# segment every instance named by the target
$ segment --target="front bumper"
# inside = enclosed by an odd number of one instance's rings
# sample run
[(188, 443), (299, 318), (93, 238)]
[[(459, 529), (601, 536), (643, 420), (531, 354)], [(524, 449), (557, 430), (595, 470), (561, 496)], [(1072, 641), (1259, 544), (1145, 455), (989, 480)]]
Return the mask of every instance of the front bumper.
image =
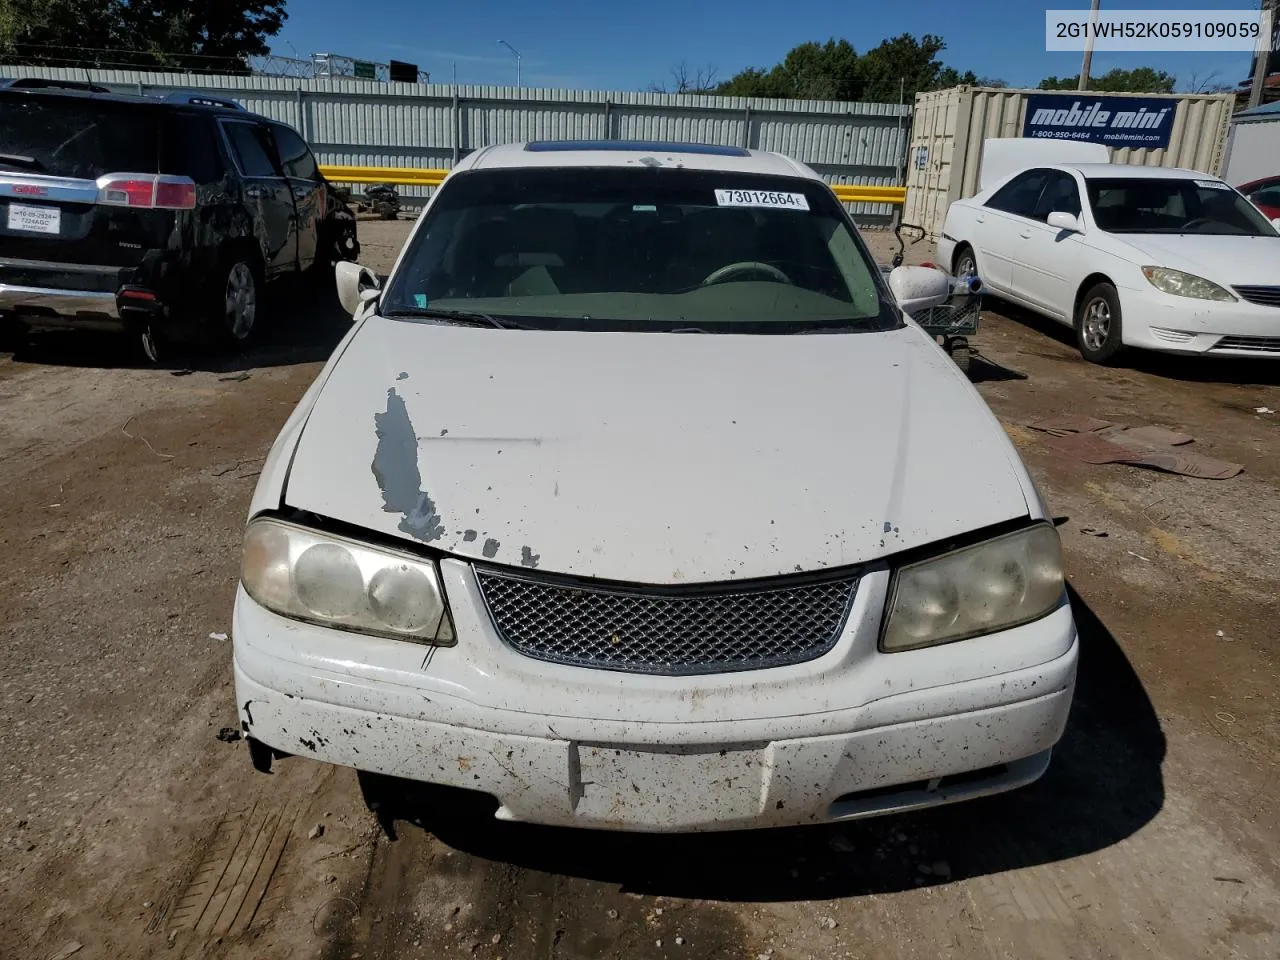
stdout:
[(1250, 303), (1246, 301), (1222, 302), (1176, 297), (1151, 289), (1121, 291), (1124, 341), (1127, 345), (1173, 353), (1218, 356), (1251, 357), (1280, 357), (1280, 308)]
[(500, 818), (541, 824), (658, 832), (704, 831), (828, 822), (940, 804), (1010, 789), (1038, 778), (1064, 729), (1073, 691), (1078, 649), (1072, 616), (1066, 604), (1040, 621), (994, 635), (922, 651), (882, 655), (875, 648), (888, 571), (864, 576), (845, 633), (833, 651), (809, 663), (730, 675), (675, 677), (618, 674), (532, 661), (501, 645), (485, 619), (468, 563), (442, 563), (459, 640), (457, 648), (434, 649), (341, 633), (279, 618), (238, 593), (233, 629), (237, 702), (245, 734), (279, 751), (397, 777), (481, 791), (498, 799)]

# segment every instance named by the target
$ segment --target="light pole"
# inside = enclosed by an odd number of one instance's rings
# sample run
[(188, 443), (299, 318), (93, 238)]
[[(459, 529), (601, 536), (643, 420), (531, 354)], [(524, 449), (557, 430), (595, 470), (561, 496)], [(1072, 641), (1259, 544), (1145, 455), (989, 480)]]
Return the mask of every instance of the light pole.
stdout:
[(522, 87), (521, 76), (521, 54), (511, 44), (504, 40), (498, 40), (499, 44), (506, 47), (515, 56), (517, 88)]
[(1081, 71), (1078, 80), (1078, 90), (1083, 91), (1087, 90), (1090, 77), (1091, 62), (1094, 43), (1094, 32), (1096, 28), (1100, 0), (1092, 0), (1089, 27), (1086, 34), (1084, 51)]

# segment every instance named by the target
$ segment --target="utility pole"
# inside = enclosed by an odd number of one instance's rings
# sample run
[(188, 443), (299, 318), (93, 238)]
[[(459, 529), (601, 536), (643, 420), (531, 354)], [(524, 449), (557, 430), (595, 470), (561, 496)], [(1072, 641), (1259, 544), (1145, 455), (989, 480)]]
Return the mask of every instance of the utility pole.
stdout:
[(498, 43), (511, 51), (515, 58), (516, 70), (516, 84), (517, 88), (522, 88), (521, 65), (521, 55), (511, 44), (504, 40), (499, 40)]
[(1084, 91), (1088, 89), (1094, 41), (1094, 34), (1096, 27), (1100, 0), (1092, 0), (1089, 28), (1085, 38), (1085, 46), (1082, 64), (1077, 87), (1078, 91)]
[(1260, 37), (1260, 43), (1255, 55), (1255, 62), (1248, 106), (1252, 108), (1261, 105), (1270, 57), (1274, 44), (1277, 4), (1276, 0), (1262, 0), (1261, 10), (1270, 12), (1263, 25), (1266, 31), (1265, 43)]

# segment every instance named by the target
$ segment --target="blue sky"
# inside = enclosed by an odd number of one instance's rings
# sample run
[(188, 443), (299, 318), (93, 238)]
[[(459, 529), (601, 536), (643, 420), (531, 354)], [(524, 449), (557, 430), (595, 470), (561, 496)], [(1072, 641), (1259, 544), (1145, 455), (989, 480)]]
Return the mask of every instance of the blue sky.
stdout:
[[(1060, 0), (1043, 5), (1019, 0), (793, 0), (784, 4), (747, 0), (655, 0), (615, 5), (603, 0), (478, 0), (428, 5), (416, 0), (290, 0), (288, 23), (272, 44), (274, 52), (286, 55), (328, 52), (383, 61), (393, 58), (417, 63), (438, 82), (450, 82), (455, 63), (458, 83), (514, 84), (514, 57), (497, 42), (504, 38), (522, 52), (524, 85), (605, 89), (644, 89), (650, 82), (669, 83), (671, 68), (683, 60), (694, 68), (712, 66), (723, 79), (748, 66), (772, 66), (798, 43), (843, 36), (861, 53), (893, 35), (936, 33), (948, 42), (941, 59), (959, 69), (1005, 80), (1012, 86), (1034, 86), (1046, 75), (1073, 75), (1079, 71), (1080, 54), (1044, 52), (1044, 10), (1048, 8), (1088, 8), (1088, 0)], [(1247, 53), (1159, 53), (1155, 54), (1094, 54), (1093, 73), (1148, 64), (1177, 74), (1182, 87), (1217, 70), (1219, 83), (1244, 80), (1250, 66)], [(1238, 9), (1256, 6), (1257, 0), (1104, 0), (1103, 9)]]

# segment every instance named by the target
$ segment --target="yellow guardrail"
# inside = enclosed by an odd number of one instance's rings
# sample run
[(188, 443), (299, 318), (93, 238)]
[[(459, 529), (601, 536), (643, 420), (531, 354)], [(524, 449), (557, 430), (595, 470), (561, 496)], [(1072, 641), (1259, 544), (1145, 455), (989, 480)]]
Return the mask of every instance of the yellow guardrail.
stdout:
[[(368, 183), (428, 186), (438, 186), (450, 171), (444, 169), (358, 166), (350, 165), (320, 165), (320, 171), (330, 181), (341, 183)], [(862, 202), (896, 204), (900, 205), (905, 202), (906, 188), (897, 186), (845, 185), (836, 185), (831, 188), (839, 200), (846, 202)]]

